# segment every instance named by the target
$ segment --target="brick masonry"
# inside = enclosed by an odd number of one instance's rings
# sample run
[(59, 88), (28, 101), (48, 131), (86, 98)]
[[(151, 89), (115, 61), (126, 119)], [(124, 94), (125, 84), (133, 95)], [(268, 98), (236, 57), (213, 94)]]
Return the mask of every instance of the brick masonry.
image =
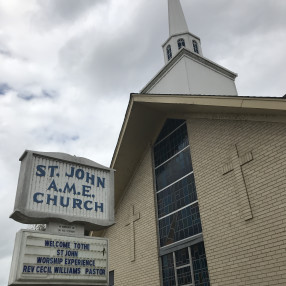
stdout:
[[(212, 286), (249, 285), (253, 286), (286, 285), (286, 245), (285, 241), (286, 219), (286, 129), (283, 123), (271, 123), (247, 120), (210, 119), (189, 118), (188, 127), (191, 151), (198, 196), (210, 277)], [(156, 220), (151, 155), (152, 149), (148, 148), (143, 156), (116, 211), (116, 224), (107, 230), (105, 235), (110, 241), (110, 251), (109, 270), (115, 270), (115, 286), (155, 286), (160, 285), (160, 274), (158, 257)], [(223, 174), (223, 167), (233, 160), (233, 151), (236, 145), (239, 159), (245, 161), (241, 169), (253, 218), (245, 220), (242, 215), (241, 201), (239, 193), (241, 185), (237, 184), (237, 179), (233, 170)], [(129, 223), (131, 206), (134, 206), (134, 214), (140, 213), (140, 218), (134, 222), (135, 256), (135, 261), (131, 261), (130, 239), (131, 235)], [(252, 160), (243, 157), (251, 152)]]
[[(275, 123), (228, 120), (189, 119), (188, 124), (189, 138), (203, 229), (204, 238), (210, 277), (212, 286), (249, 285), (286, 285), (286, 242), (285, 238), (286, 222), (286, 131), (285, 124)], [(231, 160), (231, 156), (235, 143), (240, 157), (251, 151), (254, 159), (241, 167), (246, 185), (253, 218), (246, 221), (241, 218), (239, 191), (234, 172), (222, 175), (222, 167)]]
[[(114, 270), (115, 286), (155, 286), (160, 285), (159, 267), (156, 228), (156, 219), (154, 199), (153, 179), (152, 170), (151, 148), (148, 148), (137, 168), (116, 211), (115, 219), (116, 224), (108, 229), (104, 235), (109, 239), (109, 271)], [(132, 247), (131, 238), (132, 240), (130, 225), (127, 225), (130, 220), (130, 208), (134, 205), (134, 213), (140, 213), (140, 218), (134, 222), (135, 259), (133, 262)]]

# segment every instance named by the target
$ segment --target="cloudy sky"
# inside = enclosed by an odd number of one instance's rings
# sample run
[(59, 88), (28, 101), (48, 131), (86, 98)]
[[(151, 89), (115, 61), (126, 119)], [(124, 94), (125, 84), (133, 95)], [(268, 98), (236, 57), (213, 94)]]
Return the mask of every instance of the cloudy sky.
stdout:
[[(0, 286), (7, 284), (16, 230), (25, 227), (7, 218), (12, 213), (20, 164), (18, 160), (25, 149), (44, 151), (64, 152), (88, 158), (104, 165), (109, 166), (131, 92), (138, 92), (164, 66), (161, 45), (168, 37), (167, 9), (167, 0), (12, 0), (0, 0), (0, 198), (1, 235), (0, 240)], [(236, 81), (239, 96), (271, 96), (280, 97), (286, 94), (286, 0), (181, 0), (190, 31), (201, 38), (204, 56), (239, 74)]]

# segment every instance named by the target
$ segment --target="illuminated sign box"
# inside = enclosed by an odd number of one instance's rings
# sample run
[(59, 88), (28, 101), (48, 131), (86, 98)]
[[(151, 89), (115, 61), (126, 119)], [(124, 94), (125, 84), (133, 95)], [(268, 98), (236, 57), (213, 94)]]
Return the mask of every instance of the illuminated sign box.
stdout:
[(47, 234), (44, 232), (37, 232), (29, 230), (21, 230), (17, 233), (15, 244), (10, 274), (8, 285), (108, 285), (108, 240), (104, 238), (84, 237), (75, 237)]
[(110, 226), (114, 223), (114, 170), (105, 167), (87, 159), (62, 153), (50, 153), (42, 152), (26, 151), (20, 159), (21, 166), (16, 197), (13, 214), (10, 217), (19, 222), (29, 224), (36, 224), (47, 223), (51, 221), (69, 223), (84, 224), (86, 229), (95, 230)]

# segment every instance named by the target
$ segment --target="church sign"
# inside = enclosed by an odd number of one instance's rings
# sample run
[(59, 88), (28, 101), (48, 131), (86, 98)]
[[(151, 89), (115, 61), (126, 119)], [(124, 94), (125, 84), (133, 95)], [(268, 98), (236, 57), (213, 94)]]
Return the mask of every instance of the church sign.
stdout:
[(86, 229), (91, 229), (95, 230), (110, 226), (114, 223), (114, 170), (105, 167), (85, 158), (77, 157), (62, 153), (50, 153), (42, 152), (26, 151), (20, 159), (21, 166), (16, 198), (13, 212), (11, 218), (22, 223), (33, 224), (47, 223), (53, 221), (84, 224)]
[(108, 281), (108, 271), (107, 267), (108, 263), (107, 255), (108, 249), (108, 240), (103, 238), (85, 237), (75, 237), (47, 234), (44, 232), (33, 232), (29, 230), (20, 230), (16, 236), (14, 251), (9, 280), (9, 285), (107, 285)]

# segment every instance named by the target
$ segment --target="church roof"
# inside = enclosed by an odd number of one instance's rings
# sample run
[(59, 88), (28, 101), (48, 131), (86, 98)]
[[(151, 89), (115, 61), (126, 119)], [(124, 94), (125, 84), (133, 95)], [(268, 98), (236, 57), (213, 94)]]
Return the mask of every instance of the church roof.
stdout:
[(176, 65), (183, 57), (187, 57), (211, 69), (216, 71), (233, 80), (237, 77), (237, 74), (223, 67), (208, 59), (190, 51), (184, 48), (182, 48), (179, 53), (162, 68), (147, 84), (140, 92), (143, 93), (148, 93), (148, 92), (160, 79), (164, 77), (164, 75)]
[(117, 205), (133, 173), (136, 169), (137, 165), (148, 146), (152, 145), (164, 123), (167, 118), (176, 118), (180, 119), (195, 118), (209, 118), (214, 120), (218, 119), (245, 120), (280, 122), (286, 122), (286, 100), (282, 98), (267, 97), (253, 97), (209, 95), (191, 95), (135, 94), (131, 94), (125, 117), (111, 164), (111, 168), (115, 169), (115, 205)]

